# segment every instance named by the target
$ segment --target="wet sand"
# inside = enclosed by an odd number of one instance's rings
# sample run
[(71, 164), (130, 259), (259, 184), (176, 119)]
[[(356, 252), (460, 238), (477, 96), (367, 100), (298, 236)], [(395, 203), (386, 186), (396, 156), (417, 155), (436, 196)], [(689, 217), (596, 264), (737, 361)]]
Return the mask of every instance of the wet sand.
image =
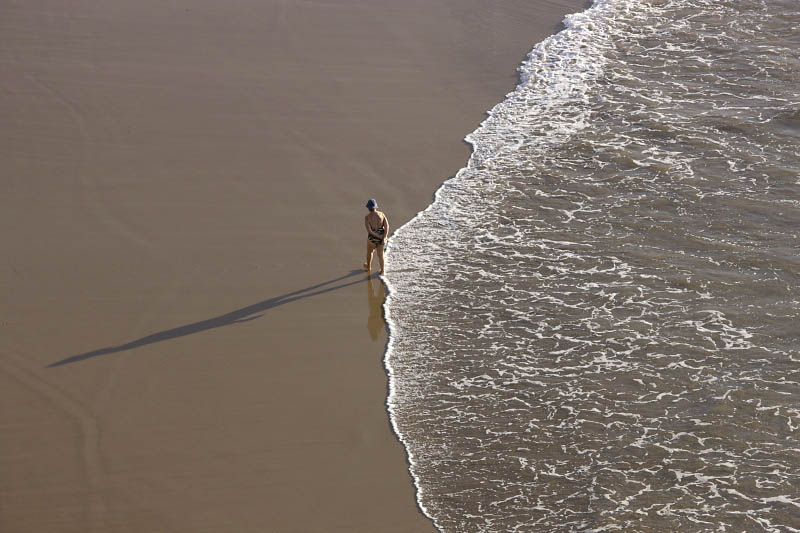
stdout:
[(381, 361), (386, 340), (380, 281), (357, 271), (363, 260), (365, 199), (375, 196), (395, 229), (428, 204), (436, 187), (465, 164), (469, 149), (461, 140), (516, 83), (515, 69), (532, 45), (554, 31), (565, 13), (584, 8), (584, 1), (537, 1), (333, 2), (231, 1), (233, 2), (32, 2), (0, 5), (0, 86), (3, 258), (0, 268), (0, 530), (4, 532), (279, 531), (412, 532), (434, 529), (417, 509), (403, 450), (392, 434), (385, 409), (386, 377)]

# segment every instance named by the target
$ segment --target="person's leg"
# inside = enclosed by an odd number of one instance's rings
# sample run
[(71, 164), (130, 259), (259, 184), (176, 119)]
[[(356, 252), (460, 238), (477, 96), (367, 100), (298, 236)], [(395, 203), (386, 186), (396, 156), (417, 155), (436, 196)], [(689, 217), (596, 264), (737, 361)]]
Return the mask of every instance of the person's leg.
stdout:
[(383, 246), (382, 244), (377, 246), (377, 253), (379, 261), (380, 267), (380, 274), (384, 274), (384, 244)]
[(375, 249), (375, 245), (368, 240), (367, 242), (367, 246), (366, 261), (363, 266), (364, 270), (369, 271), (371, 270), (371, 264), (373, 253)]

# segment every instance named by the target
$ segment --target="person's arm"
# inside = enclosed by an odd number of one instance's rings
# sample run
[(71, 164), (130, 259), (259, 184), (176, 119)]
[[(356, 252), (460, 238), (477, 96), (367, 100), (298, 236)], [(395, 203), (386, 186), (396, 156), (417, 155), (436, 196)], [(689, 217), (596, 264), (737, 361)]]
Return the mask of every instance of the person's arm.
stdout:
[(383, 221), (384, 232), (383, 239), (383, 243), (385, 244), (388, 238), (390, 229), (389, 226), (388, 219), (384, 214)]
[(369, 223), (368, 217), (369, 216), (365, 217), (365, 227), (369, 235), (370, 235), (376, 238), (380, 238), (380, 236), (374, 232)]

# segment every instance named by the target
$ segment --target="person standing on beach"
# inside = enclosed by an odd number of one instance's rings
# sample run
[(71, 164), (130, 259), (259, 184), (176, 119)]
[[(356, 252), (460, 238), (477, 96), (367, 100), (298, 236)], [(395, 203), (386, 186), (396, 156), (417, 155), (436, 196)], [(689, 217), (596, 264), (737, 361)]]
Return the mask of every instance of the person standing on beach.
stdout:
[(368, 232), (367, 239), (367, 251), (366, 262), (363, 266), (364, 270), (370, 273), (373, 254), (376, 250), (380, 264), (380, 274), (384, 274), (384, 246), (389, 233), (389, 226), (388, 221), (384, 213), (378, 210), (378, 206), (375, 199), (371, 199), (365, 204), (369, 211), (365, 218), (365, 226)]

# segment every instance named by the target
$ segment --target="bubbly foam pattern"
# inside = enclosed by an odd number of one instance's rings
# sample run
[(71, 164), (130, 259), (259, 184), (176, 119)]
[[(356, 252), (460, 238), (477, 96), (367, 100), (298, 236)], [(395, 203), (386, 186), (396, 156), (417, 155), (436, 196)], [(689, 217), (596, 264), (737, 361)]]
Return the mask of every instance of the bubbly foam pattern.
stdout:
[(441, 531), (800, 531), (800, 360), (799, 317), (800, 137), (800, 9), (796, 2), (737, 0), (607, 0), (566, 19), (566, 29), (535, 47), (521, 68), (521, 84), (468, 139), (475, 150), (467, 166), (438, 190), (435, 202), (392, 236), (389, 249), (387, 315), (392, 329), (386, 362), (390, 377), (389, 409), (396, 429), (407, 450), (421, 506)]

